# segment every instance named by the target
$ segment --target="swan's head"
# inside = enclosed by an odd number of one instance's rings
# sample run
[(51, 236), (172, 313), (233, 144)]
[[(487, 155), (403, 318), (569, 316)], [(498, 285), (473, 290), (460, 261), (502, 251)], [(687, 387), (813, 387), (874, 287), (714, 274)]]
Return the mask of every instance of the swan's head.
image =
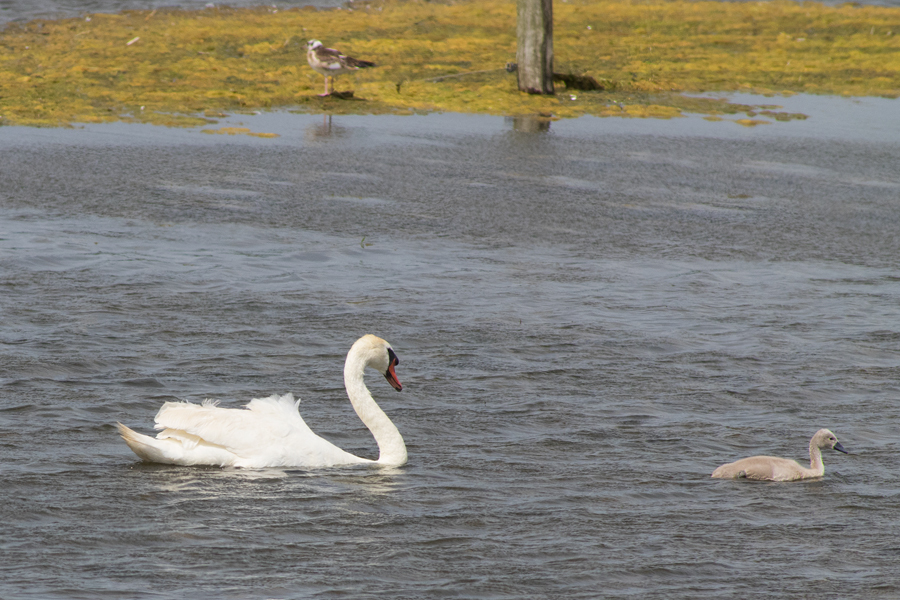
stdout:
[(840, 452), (849, 454), (840, 443), (832, 432), (827, 429), (820, 429), (814, 436), (814, 440), (819, 448), (830, 448)]
[(399, 360), (388, 342), (374, 335), (367, 334), (355, 342), (348, 357), (356, 355), (362, 359), (364, 365), (375, 369), (382, 373), (393, 388), (398, 391), (402, 391), (402, 385), (399, 381), (395, 372), (395, 366), (399, 364)]
[(308, 50), (312, 50), (323, 46), (322, 42), (318, 40), (312, 39), (307, 42), (307, 46)]

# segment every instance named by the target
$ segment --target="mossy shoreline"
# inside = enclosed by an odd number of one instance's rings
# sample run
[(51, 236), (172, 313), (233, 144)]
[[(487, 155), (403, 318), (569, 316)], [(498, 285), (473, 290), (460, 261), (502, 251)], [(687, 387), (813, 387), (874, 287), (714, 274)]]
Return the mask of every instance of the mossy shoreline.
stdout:
[[(450, 112), (565, 118), (587, 115), (670, 118), (689, 113), (710, 115), (749, 113), (746, 125), (803, 117), (778, 111), (778, 105), (754, 107), (695, 97), (699, 93), (750, 92), (767, 95), (803, 93), (900, 98), (900, 8), (851, 5), (831, 7), (809, 1), (728, 2), (672, 0), (555, 0), (554, 5), (555, 72), (592, 77), (603, 90), (568, 90), (560, 83), (554, 97), (518, 93), (515, 77), (503, 68), (515, 58), (515, 0), (475, 0), (432, 2), (421, 0), (362, 0), (340, 9), (210, 8), (197, 11), (166, 10), (134, 11), (8, 25), (0, 34), (0, 125), (58, 126), (118, 120), (188, 126), (210, 123), (227, 113), (273, 109), (356, 114)], [(337, 79), (337, 90), (354, 90), (354, 99), (319, 98), (323, 79), (306, 65), (305, 42), (312, 37), (379, 66)]]

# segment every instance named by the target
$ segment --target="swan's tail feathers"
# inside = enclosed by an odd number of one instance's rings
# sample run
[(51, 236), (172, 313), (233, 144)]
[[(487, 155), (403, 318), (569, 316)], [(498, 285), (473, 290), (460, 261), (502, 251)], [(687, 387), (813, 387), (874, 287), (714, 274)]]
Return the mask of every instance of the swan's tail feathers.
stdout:
[(134, 431), (121, 423), (117, 423), (117, 427), (121, 436), (136, 455), (145, 461), (170, 464), (174, 463), (173, 459), (167, 455), (163, 448), (160, 440)]
[(136, 455), (145, 461), (165, 464), (186, 465), (212, 465), (225, 466), (238, 464), (238, 456), (221, 446), (209, 443), (197, 436), (184, 431), (172, 429), (165, 429), (155, 437), (140, 434), (117, 422), (118, 429), (121, 436)]

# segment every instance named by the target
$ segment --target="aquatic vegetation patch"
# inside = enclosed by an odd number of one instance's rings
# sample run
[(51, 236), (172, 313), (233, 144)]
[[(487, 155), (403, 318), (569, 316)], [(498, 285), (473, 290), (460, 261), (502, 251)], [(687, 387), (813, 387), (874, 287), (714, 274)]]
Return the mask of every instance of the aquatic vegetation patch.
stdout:
[(254, 137), (271, 138), (280, 137), (279, 134), (272, 133), (254, 132), (251, 129), (242, 127), (222, 127), (218, 129), (201, 129), (199, 133), (217, 135), (246, 135)]
[[(422, 0), (363, 0), (341, 9), (209, 8), (197, 11), (161, 10), (86, 15), (78, 18), (9, 24), (0, 34), (0, 124), (57, 126), (119, 119), (181, 127), (212, 123), (225, 114), (280, 108), (319, 113), (415, 113), (443, 111), (505, 115), (541, 115), (562, 118), (586, 115), (671, 118), (687, 112), (716, 116), (754, 112), (747, 120), (765, 122), (803, 118), (777, 109), (737, 105), (722, 99), (697, 98), (696, 93), (744, 91), (769, 95), (804, 93), (899, 97), (900, 89), (900, 8), (848, 5), (832, 7), (810, 2), (723, 2), (671, 0), (557, 0), (554, 4), (554, 43), (557, 95), (539, 96), (520, 93), (506, 64), (515, 61), (515, 0), (426, 1)], [(336, 89), (355, 92), (351, 98), (318, 97), (323, 79), (306, 65), (305, 42), (312, 37), (379, 66), (338, 78)]]

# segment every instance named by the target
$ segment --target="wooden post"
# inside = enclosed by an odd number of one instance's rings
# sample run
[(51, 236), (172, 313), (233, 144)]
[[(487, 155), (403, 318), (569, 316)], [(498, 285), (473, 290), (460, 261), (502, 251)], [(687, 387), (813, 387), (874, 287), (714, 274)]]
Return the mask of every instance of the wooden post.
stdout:
[(518, 89), (533, 94), (554, 94), (553, 79), (552, 0), (517, 0), (517, 39)]

